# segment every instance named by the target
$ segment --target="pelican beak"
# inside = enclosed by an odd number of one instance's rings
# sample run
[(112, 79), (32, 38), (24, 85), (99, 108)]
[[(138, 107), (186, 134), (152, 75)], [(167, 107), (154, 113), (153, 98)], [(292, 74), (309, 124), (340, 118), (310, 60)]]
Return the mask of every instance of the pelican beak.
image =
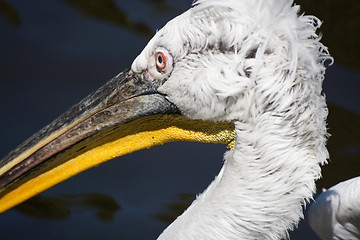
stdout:
[(217, 123), (191, 120), (181, 116), (177, 107), (156, 90), (163, 82), (148, 79), (142, 74), (130, 70), (122, 72), (96, 91), (71, 108), (47, 126), (35, 134), (2, 159), (0, 161), (0, 213), (53, 186), (87, 169), (113, 158), (139, 150), (172, 141), (193, 141), (222, 143), (229, 144), (234, 138), (232, 123)]

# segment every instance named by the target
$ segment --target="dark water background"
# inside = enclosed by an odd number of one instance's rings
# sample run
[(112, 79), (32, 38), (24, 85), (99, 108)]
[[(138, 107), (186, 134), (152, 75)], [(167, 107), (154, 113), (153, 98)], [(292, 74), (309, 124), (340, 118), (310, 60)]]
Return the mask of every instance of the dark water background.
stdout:
[[(166, 22), (190, 7), (192, 0), (134, 0), (130, 1), (110, 0), (0, 0), (0, 158), (5, 155), (28, 137), (122, 70), (128, 67), (146, 44), (155, 30), (161, 28)], [(19, 206), (0, 215), (0, 239), (155, 239), (168, 224), (188, 206), (197, 194), (203, 191), (219, 172), (225, 147), (221, 145), (177, 142), (155, 147), (115, 159), (78, 175), (60, 184)], [(332, 162), (323, 168), (323, 178), (318, 183), (318, 188), (329, 187), (340, 181), (360, 175), (360, 95), (359, 91), (360, 65), (360, 4), (359, 0), (345, 1), (327, 0), (307, 1), (297, 1), (307, 14), (314, 14), (324, 21), (322, 29), (323, 41), (335, 58), (335, 64), (328, 69), (324, 88), (328, 101), (330, 113), (328, 121), (331, 137), (328, 144)], [(305, 221), (301, 221), (298, 229), (291, 233), (291, 239), (317, 239)]]

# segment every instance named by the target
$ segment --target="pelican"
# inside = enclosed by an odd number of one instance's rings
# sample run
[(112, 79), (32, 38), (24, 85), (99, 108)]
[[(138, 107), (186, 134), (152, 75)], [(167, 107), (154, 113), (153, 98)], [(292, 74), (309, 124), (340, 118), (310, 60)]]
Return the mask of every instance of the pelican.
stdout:
[(189, 10), (170, 21), (156, 33), (132, 64), (130, 69), (123, 71), (30, 138), (2, 159), (0, 165), (0, 213), (80, 172), (113, 158), (138, 150), (171, 141), (194, 141), (224, 143), (231, 148), (224, 154), (224, 165), (216, 178), (185, 212), (160, 234), (159, 239), (280, 239), (288, 237), (288, 231), (293, 229), (303, 216), (302, 208), (312, 197), (315, 190), (315, 180), (321, 177), (321, 164), (327, 163), (328, 153), (325, 146), (327, 138), (326, 125), (327, 109), (322, 90), (326, 61), (332, 59), (316, 32), (322, 23), (315, 17), (300, 14), (300, 8), (290, 0), (197, 0)]
[(328, 189), (318, 196), (315, 201), (310, 207), (308, 219), (310, 225), (319, 237), (324, 240), (339, 240), (343, 239), (352, 240), (356, 240), (360, 239), (360, 203), (359, 199), (360, 191), (360, 176), (352, 179), (342, 182)]

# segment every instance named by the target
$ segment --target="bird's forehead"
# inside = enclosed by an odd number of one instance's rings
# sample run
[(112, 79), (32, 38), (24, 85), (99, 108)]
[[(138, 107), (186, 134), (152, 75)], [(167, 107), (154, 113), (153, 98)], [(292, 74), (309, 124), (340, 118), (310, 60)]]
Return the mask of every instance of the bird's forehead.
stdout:
[(135, 72), (140, 72), (146, 69), (148, 64), (148, 59), (155, 51), (159, 47), (163, 47), (167, 49), (171, 54), (174, 58), (174, 62), (186, 55), (189, 50), (184, 45), (185, 40), (185, 36), (182, 30), (185, 26), (186, 29), (190, 25), (189, 21), (189, 17), (190, 13), (187, 11), (168, 22), (164, 27), (157, 31), (153, 37), (148, 43), (140, 54), (136, 58), (132, 64), (132, 70)]
[(190, 53), (198, 53), (209, 48), (213, 50), (217, 48), (230, 49), (235, 43), (240, 41), (242, 31), (238, 27), (238, 31), (230, 31), (230, 34), (237, 36), (225, 36), (225, 34), (233, 25), (238, 23), (233, 17), (234, 12), (233, 9), (225, 8), (222, 6), (208, 8), (201, 5), (197, 5), (168, 22), (165, 26), (158, 31), (135, 60), (132, 65), (132, 70), (136, 72), (140, 72), (147, 68), (148, 59), (155, 51), (157, 47), (164, 47), (170, 52), (173, 57), (175, 62), (183, 58)]
[[(275, 28), (279, 19), (279, 12), (283, 11), (283, 5), (289, 5), (290, 1), (278, 1), (282, 4), (273, 4), (273, 6), (268, 8), (257, 8), (249, 1), (200, 1), (195, 2), (196, 5), (192, 8), (168, 22), (165, 26), (156, 33), (141, 53), (135, 60), (132, 65), (132, 70), (139, 73), (147, 68), (148, 59), (155, 51), (157, 47), (164, 47), (170, 52), (174, 59), (175, 64), (179, 60), (183, 58), (189, 53), (201, 53), (208, 50), (221, 52), (238, 50), (245, 47), (241, 45), (244, 39), (252, 39), (251, 34), (254, 32), (261, 32), (266, 28)], [(296, 16), (297, 8), (290, 12), (292, 16)], [(288, 21), (294, 20), (294, 18), (283, 17)], [(264, 36), (253, 41), (263, 41)], [(274, 29), (270, 29), (265, 33), (270, 34)], [(257, 44), (251, 42), (252, 46)]]

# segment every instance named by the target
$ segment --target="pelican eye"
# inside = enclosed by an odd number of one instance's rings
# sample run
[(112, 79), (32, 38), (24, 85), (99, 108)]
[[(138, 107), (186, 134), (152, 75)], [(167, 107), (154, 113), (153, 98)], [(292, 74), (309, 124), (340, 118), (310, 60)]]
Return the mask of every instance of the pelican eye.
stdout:
[(168, 50), (162, 47), (160, 47), (156, 49), (154, 53), (150, 56), (148, 64), (148, 72), (150, 76), (154, 79), (161, 79), (167, 76), (172, 72), (173, 68), (173, 58), (171, 54), (170, 54)]
[(163, 53), (162, 52), (158, 52), (156, 55), (156, 67), (158, 71), (158, 72), (162, 72), (166, 67), (166, 59)]

